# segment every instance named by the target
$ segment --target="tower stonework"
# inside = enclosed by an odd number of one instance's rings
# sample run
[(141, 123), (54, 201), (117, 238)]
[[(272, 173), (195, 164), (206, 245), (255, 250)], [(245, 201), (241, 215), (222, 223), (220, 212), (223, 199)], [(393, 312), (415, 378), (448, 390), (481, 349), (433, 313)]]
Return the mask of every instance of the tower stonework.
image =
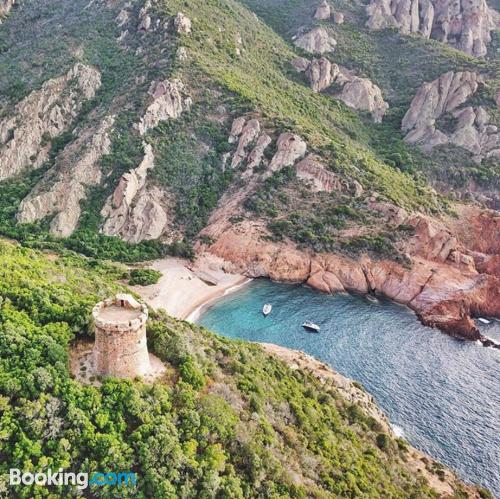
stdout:
[(118, 294), (113, 298), (106, 299), (95, 306), (92, 313), (95, 331), (95, 343), (93, 351), (95, 373), (101, 376), (109, 376), (123, 378), (133, 378), (147, 375), (151, 370), (150, 360), (147, 347), (146, 330), (146, 324), (148, 317), (148, 310), (146, 305), (139, 303), (129, 294)]

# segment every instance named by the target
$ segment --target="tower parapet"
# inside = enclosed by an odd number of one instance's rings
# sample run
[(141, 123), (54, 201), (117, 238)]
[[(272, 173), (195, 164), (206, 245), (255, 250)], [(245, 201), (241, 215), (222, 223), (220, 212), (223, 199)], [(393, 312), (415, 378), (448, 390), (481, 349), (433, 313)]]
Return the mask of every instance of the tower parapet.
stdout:
[(148, 317), (148, 310), (146, 305), (140, 303), (129, 294), (118, 294), (113, 298), (107, 299), (97, 304), (92, 311), (95, 333), (95, 343), (93, 351), (95, 373), (102, 376), (110, 376), (122, 378), (133, 378), (147, 375), (151, 370), (150, 360), (147, 347), (146, 330), (146, 325)]

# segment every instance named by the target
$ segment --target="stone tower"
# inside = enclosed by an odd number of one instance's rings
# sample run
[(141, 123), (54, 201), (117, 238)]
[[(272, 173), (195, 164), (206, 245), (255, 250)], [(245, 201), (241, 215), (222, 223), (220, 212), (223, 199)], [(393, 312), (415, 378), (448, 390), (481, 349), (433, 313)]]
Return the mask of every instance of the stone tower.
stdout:
[(102, 376), (110, 376), (122, 378), (133, 378), (137, 376), (144, 376), (151, 372), (150, 360), (147, 347), (146, 330), (146, 324), (148, 317), (148, 310), (146, 305), (140, 303), (128, 294), (118, 294), (113, 298), (107, 299), (97, 304), (92, 311), (95, 330), (95, 343), (93, 351), (95, 373)]

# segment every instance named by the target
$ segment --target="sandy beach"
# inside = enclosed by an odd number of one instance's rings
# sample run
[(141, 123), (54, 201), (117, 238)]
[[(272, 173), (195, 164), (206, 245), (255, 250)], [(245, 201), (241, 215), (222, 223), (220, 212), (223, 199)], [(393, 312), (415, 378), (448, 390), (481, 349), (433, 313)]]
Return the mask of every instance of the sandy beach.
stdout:
[(201, 269), (191, 268), (191, 261), (173, 257), (154, 261), (147, 267), (160, 271), (163, 275), (157, 284), (143, 287), (139, 286), (131, 287), (148, 305), (155, 309), (163, 309), (170, 315), (178, 319), (194, 321), (198, 317), (201, 310), (211, 302), (224, 295), (239, 288), (251, 280), (240, 274), (228, 274), (219, 269), (205, 268)]

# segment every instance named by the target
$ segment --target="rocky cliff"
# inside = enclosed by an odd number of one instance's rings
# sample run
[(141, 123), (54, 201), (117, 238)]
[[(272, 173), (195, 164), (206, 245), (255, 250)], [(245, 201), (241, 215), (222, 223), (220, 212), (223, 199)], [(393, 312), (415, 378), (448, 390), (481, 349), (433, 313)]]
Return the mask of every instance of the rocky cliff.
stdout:
[[(452, 144), (463, 148), (472, 153), (476, 161), (480, 162), (484, 159), (500, 157), (500, 134), (496, 125), (490, 123), (491, 119), (487, 110), (482, 106), (465, 105), (476, 92), (482, 81), (480, 76), (472, 72), (448, 72), (432, 82), (423, 84), (418, 91), (402, 121), (402, 129), (407, 133), (405, 140), (411, 144), (417, 144), (429, 150), (439, 145)], [(443, 131), (439, 129), (437, 122), (448, 114), (455, 120), (452, 129)]]
[(170, 217), (171, 202), (168, 195), (156, 186), (147, 183), (148, 170), (154, 167), (154, 155), (151, 145), (144, 143), (144, 158), (138, 167), (126, 173), (121, 177), (117, 186), (113, 193), (107, 200), (101, 212), (104, 219), (103, 232), (110, 236), (118, 236), (130, 243), (137, 243), (144, 240), (159, 239), (168, 227)]
[(497, 12), (490, 8), (485, 0), (372, 0), (367, 7), (368, 20), (366, 25), (371, 29), (376, 30), (391, 27), (396, 27), (403, 33), (417, 33), (427, 38), (432, 38), (450, 45), (471, 55), (482, 57), (486, 55), (491, 38), (492, 31), (500, 26), (500, 18)]
[(40, 90), (33, 92), (16, 105), (10, 116), (0, 121), (0, 180), (14, 176), (26, 169), (33, 169), (38, 168), (47, 160), (51, 145), (51, 141), (67, 130), (75, 119), (83, 104), (94, 96), (101, 83), (100, 72), (94, 68), (81, 64), (77, 64), (63, 76), (45, 82)]
[(111, 143), (110, 134), (115, 119), (112, 115), (103, 120), (97, 128), (90, 128), (79, 132), (78, 139), (66, 147), (59, 157), (55, 165), (46, 173), (41, 181), (22, 202), (18, 211), (17, 218), (20, 223), (31, 223), (51, 216), (50, 229), (53, 234), (59, 237), (69, 237), (77, 227), (81, 212), (80, 204), (86, 197), (88, 188), (99, 185), (102, 179), (100, 164), (101, 157), (110, 152)]

